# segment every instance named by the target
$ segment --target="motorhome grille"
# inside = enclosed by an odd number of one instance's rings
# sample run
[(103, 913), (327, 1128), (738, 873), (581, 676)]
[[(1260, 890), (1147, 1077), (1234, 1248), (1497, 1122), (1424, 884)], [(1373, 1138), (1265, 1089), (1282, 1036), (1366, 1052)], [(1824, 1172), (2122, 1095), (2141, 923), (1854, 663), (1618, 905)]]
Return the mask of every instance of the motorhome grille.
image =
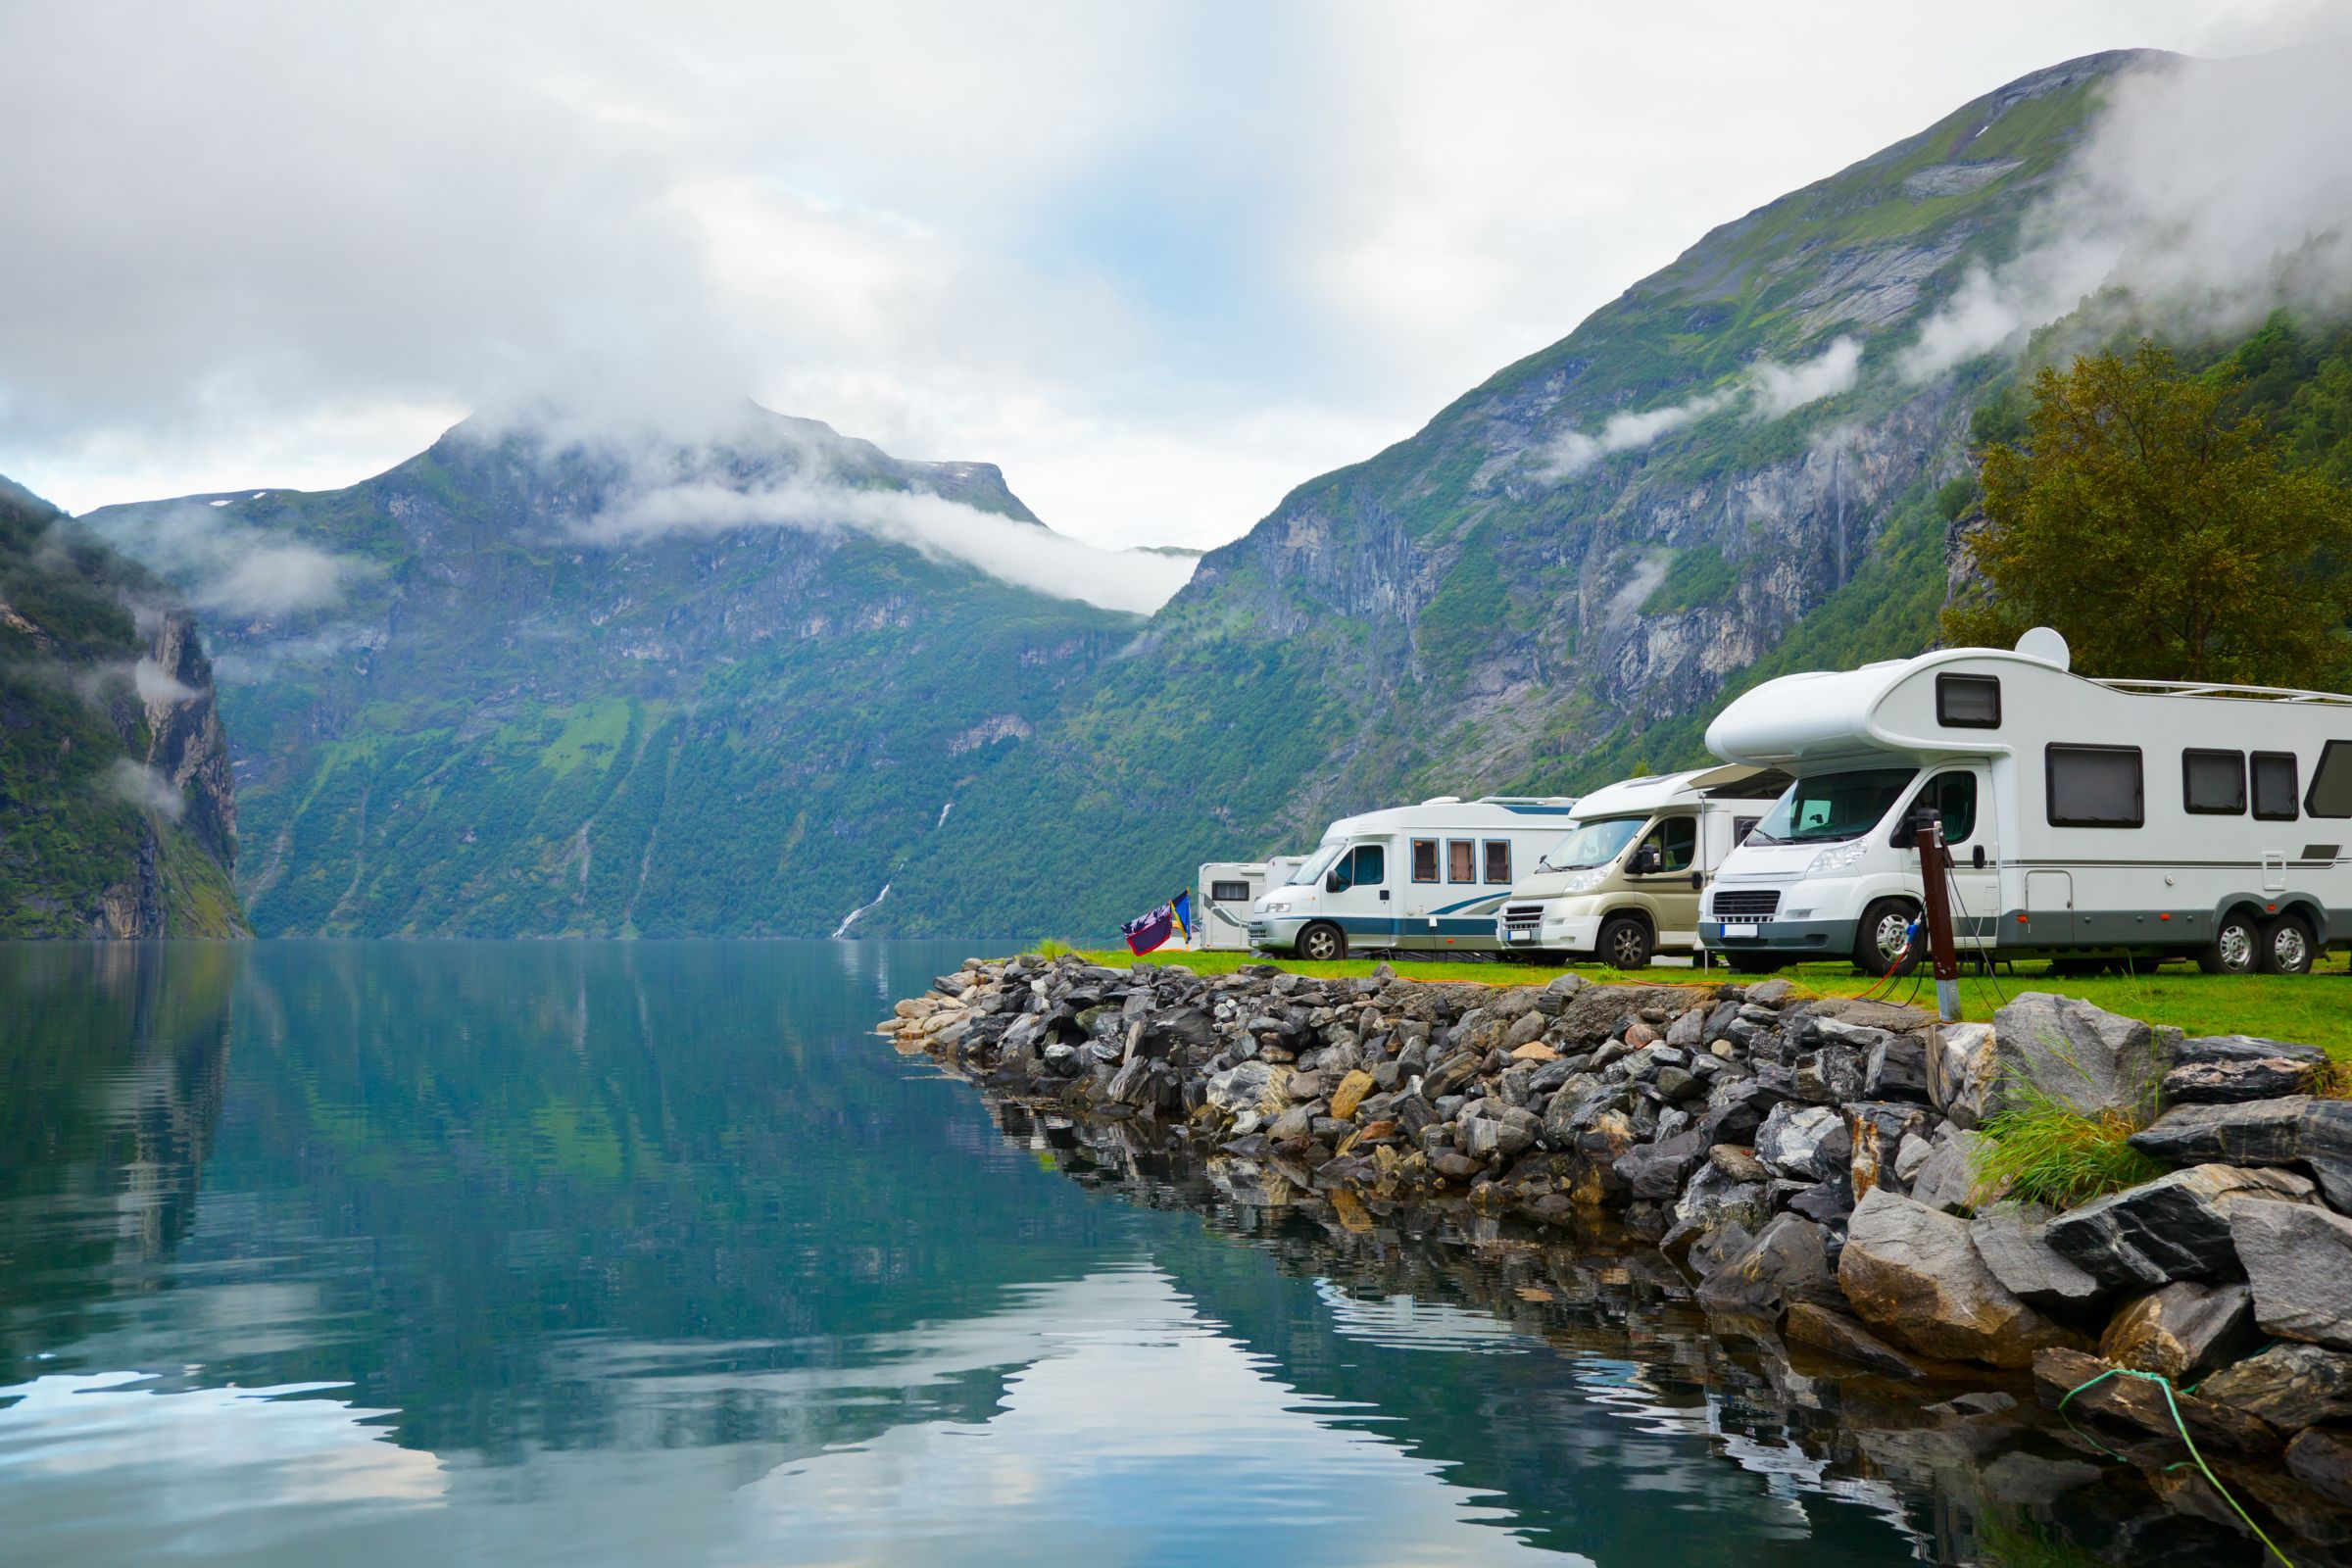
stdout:
[(1712, 901), (1712, 912), (1717, 919), (1769, 917), (1777, 911), (1780, 896), (1779, 890), (1748, 891), (1744, 890), (1717, 890)]
[(1544, 907), (1540, 905), (1505, 906), (1504, 917), (1506, 925), (1539, 925)]

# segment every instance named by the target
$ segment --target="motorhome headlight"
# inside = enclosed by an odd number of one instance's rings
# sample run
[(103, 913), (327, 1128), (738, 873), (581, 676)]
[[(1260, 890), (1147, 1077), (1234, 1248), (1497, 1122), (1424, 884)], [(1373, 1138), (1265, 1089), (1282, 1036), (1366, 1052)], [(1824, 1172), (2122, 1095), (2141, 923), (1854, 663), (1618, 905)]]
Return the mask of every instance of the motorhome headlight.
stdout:
[(1604, 866), (1581, 869), (1566, 873), (1560, 885), (1560, 892), (1565, 895), (1580, 895), (1590, 893), (1598, 888), (1606, 880), (1610, 869)]
[(1870, 846), (1867, 838), (1859, 838), (1832, 846), (1819, 853), (1808, 865), (1804, 874), (1809, 877), (1832, 875), (1849, 869), (1860, 862), (1867, 854)]

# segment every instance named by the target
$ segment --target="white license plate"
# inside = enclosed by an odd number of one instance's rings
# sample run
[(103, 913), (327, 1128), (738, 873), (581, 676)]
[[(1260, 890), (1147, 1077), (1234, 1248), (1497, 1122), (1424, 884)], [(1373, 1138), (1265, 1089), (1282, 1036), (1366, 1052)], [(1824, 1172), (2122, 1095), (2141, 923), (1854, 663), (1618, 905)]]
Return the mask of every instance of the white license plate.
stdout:
[(1726, 939), (1740, 938), (1754, 938), (1760, 935), (1760, 927), (1753, 923), (1735, 924), (1727, 923), (1722, 926), (1722, 934)]
[(1536, 934), (1533, 930), (1513, 929), (1506, 932), (1506, 940), (1514, 942), (1528, 942), (1534, 940)]

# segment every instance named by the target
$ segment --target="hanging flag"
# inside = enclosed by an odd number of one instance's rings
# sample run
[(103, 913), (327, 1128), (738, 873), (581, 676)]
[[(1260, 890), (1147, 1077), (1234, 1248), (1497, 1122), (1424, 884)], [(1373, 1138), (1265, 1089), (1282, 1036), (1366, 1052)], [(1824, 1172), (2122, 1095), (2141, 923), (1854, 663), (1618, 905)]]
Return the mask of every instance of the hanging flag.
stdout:
[(1132, 954), (1139, 956), (1154, 951), (1179, 932), (1189, 932), (1189, 889), (1172, 901), (1123, 925), (1122, 934)]
[(1191, 928), (1190, 888), (1180, 892), (1171, 903), (1170, 906), (1177, 932), (1189, 944), (1192, 935)]

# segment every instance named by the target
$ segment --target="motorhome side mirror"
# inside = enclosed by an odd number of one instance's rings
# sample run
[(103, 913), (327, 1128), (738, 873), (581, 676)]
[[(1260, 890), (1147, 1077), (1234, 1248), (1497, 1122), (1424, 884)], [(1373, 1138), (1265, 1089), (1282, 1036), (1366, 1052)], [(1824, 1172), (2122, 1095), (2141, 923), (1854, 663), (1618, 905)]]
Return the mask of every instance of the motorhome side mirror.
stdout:
[(1326, 891), (1333, 893), (1345, 892), (1349, 885), (1341, 872), (1335, 869), (1327, 874), (1324, 884)]
[(1703, 890), (1704, 884), (1704, 876), (1702, 872), (1693, 869), (1690, 875), (1690, 886), (1694, 892)]
[(1637, 852), (1631, 869), (1636, 874), (1654, 874), (1662, 869), (1663, 862), (1660, 851), (1655, 846), (1646, 846)]

